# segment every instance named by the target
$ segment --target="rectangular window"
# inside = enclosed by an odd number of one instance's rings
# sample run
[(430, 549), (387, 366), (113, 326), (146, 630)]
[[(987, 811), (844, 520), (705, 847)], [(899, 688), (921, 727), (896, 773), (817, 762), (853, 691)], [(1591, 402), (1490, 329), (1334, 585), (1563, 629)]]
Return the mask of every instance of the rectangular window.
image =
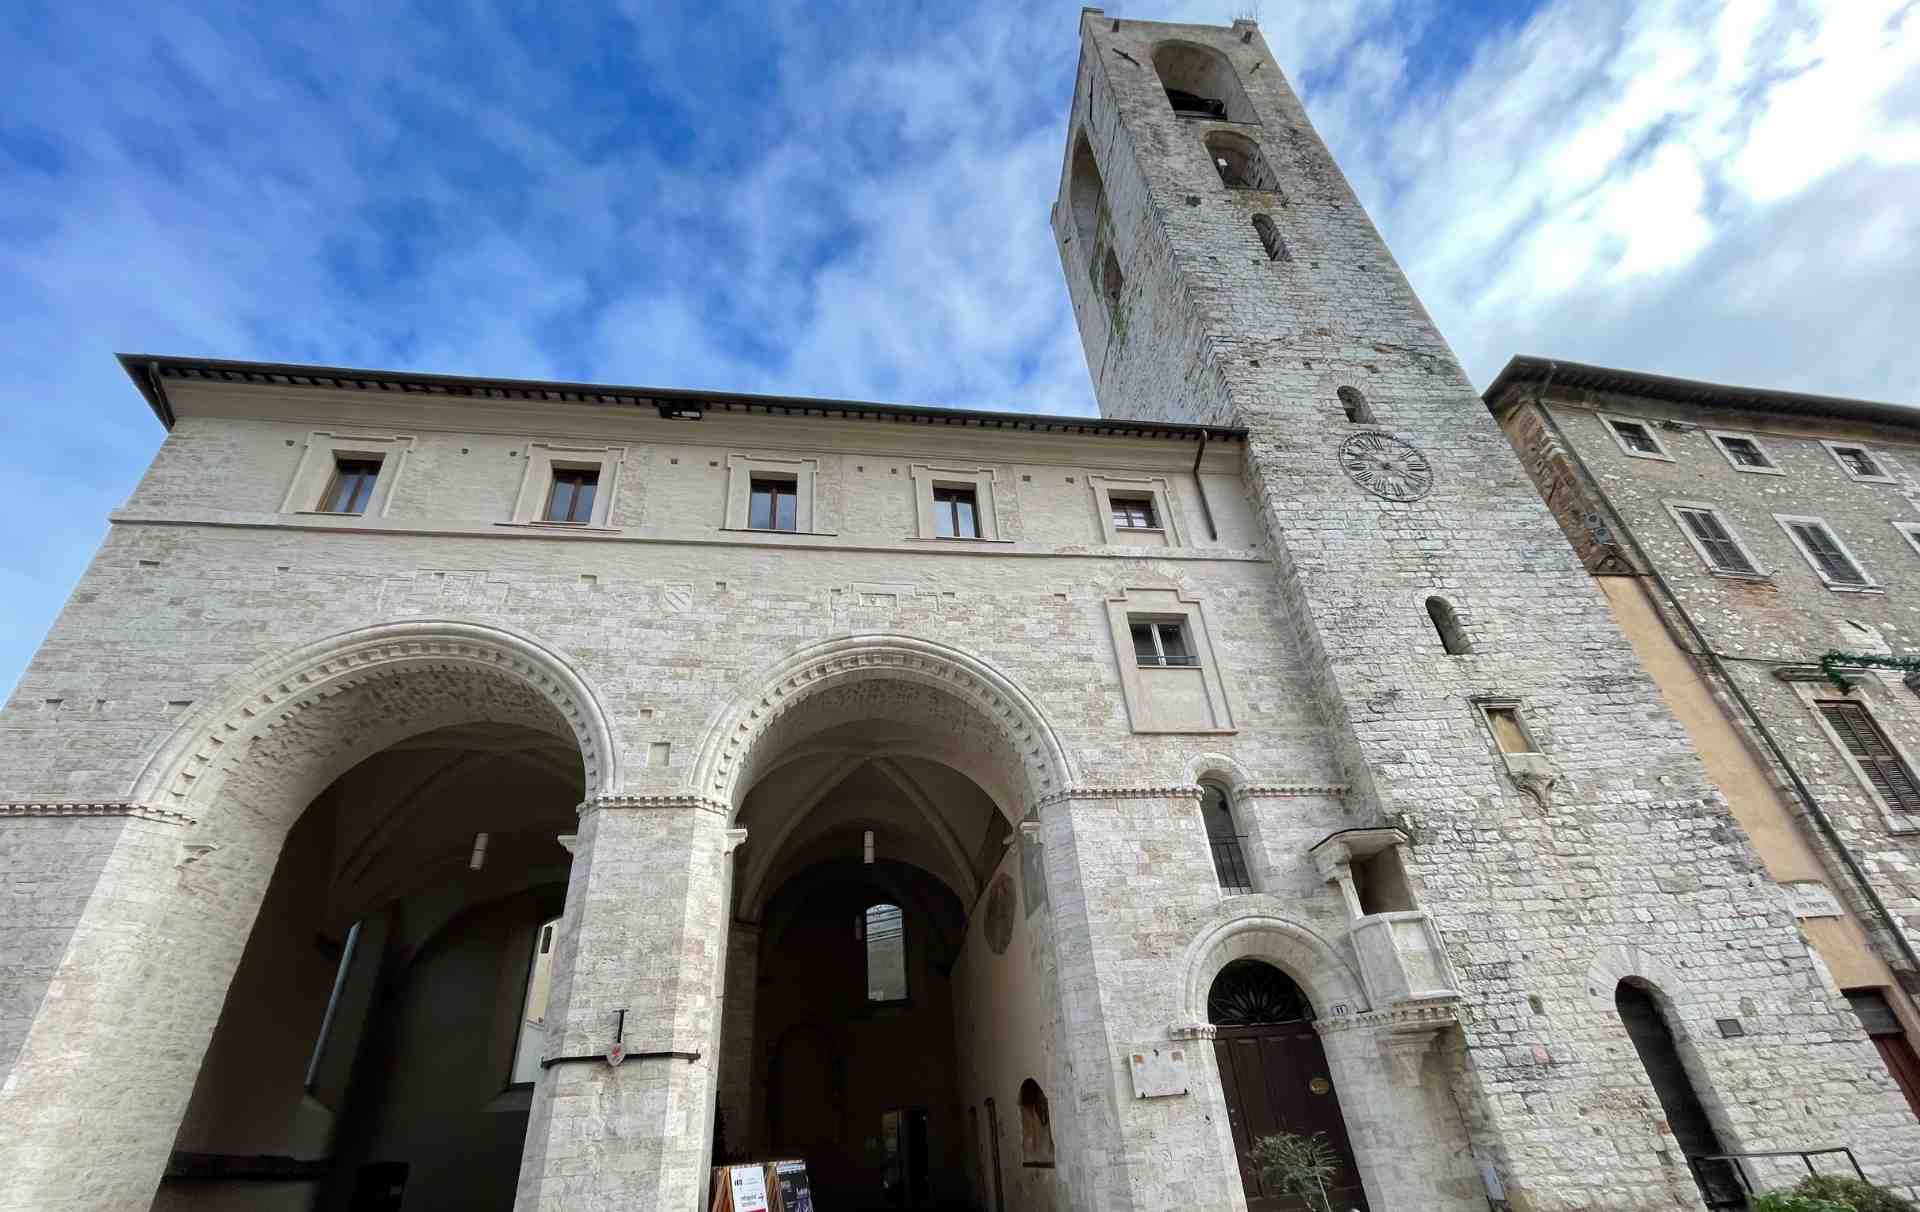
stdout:
[(1507, 705), (1485, 705), (1483, 709), (1486, 720), (1501, 753), (1508, 754), (1525, 754), (1538, 752), (1521, 720), (1518, 707)]
[(1664, 459), (1670, 458), (1648, 425), (1638, 420), (1608, 416), (1602, 418), (1626, 453)]
[(592, 520), (594, 499), (597, 489), (599, 474), (597, 470), (557, 468), (553, 471), (551, 487), (543, 518), (547, 522), (587, 524)]
[(538, 1078), (545, 1034), (545, 1021), (550, 992), (555, 935), (560, 918), (543, 922), (536, 933), (534, 952), (531, 959), (510, 1077), (512, 1084), (529, 1084)]
[(1854, 702), (1822, 701), (1817, 704), (1825, 719), (1869, 782), (1889, 807), (1900, 812), (1920, 812), (1920, 785), (1864, 705)]
[(1855, 478), (1885, 478), (1886, 473), (1867, 449), (1861, 446), (1839, 445), (1830, 445), (1830, 449), (1843, 467)]
[(1729, 436), (1716, 439), (1732, 463), (1740, 466), (1755, 468), (1769, 468), (1773, 465), (1755, 441), (1749, 438)]
[(336, 458), (334, 472), (320, 506), (322, 512), (342, 514), (361, 514), (365, 512), (377, 481), (381, 465), (379, 460)]
[(1687, 529), (1709, 566), (1715, 571), (1757, 575), (1758, 570), (1713, 509), (1694, 506), (1674, 506), (1673, 511)]
[(1130, 629), (1138, 663), (1142, 666), (1195, 666), (1199, 661), (1188, 643), (1183, 624), (1178, 621), (1133, 622)]
[(1807, 560), (1829, 585), (1840, 587), (1871, 587), (1873, 582), (1822, 520), (1817, 518), (1777, 517)]
[(897, 1002), (907, 999), (907, 979), (904, 934), (904, 916), (901, 907), (891, 904), (876, 904), (866, 909), (859, 923), (864, 940), (866, 959), (867, 1001), (876, 1003)]
[(935, 486), (932, 491), (935, 537), (979, 539), (976, 490), (969, 488)]
[(751, 481), (748, 517), (748, 528), (753, 529), (793, 532), (798, 530), (798, 493), (796, 481), (788, 479), (756, 478)]
[(1153, 499), (1149, 496), (1125, 496), (1117, 494), (1110, 494), (1112, 518), (1114, 526), (1119, 529), (1158, 529), (1159, 525), (1154, 508)]

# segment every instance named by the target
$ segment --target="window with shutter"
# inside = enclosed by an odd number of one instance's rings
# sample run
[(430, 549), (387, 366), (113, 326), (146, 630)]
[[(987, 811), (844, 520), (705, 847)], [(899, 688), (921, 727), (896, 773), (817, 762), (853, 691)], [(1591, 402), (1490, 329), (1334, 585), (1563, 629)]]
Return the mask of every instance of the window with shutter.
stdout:
[(1789, 527), (1812, 562), (1829, 582), (1842, 585), (1866, 585), (1871, 582), (1864, 573), (1841, 548), (1833, 536), (1821, 522), (1791, 522)]
[(1824, 717), (1872, 786), (1890, 808), (1903, 812), (1920, 811), (1920, 785), (1865, 707), (1855, 702), (1822, 701), (1818, 705)]
[(1706, 509), (1682, 508), (1677, 511), (1704, 553), (1710, 566), (1715, 570), (1751, 574), (1758, 571), (1716, 514)]

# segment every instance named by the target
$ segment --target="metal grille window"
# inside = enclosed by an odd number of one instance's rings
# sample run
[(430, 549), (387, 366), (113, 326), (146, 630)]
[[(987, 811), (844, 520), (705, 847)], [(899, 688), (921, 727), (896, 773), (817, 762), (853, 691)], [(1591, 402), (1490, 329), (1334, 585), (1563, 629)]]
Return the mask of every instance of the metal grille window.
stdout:
[(1718, 439), (1722, 447), (1734, 463), (1746, 467), (1769, 468), (1774, 466), (1753, 440), (1739, 437), (1722, 437)]
[(1126, 496), (1111, 494), (1110, 499), (1113, 524), (1118, 529), (1156, 529), (1160, 526), (1154, 509), (1153, 499), (1149, 496)]
[(1705, 556), (1710, 567), (1717, 571), (1754, 574), (1758, 571), (1715, 512), (1709, 509), (1692, 507), (1676, 507), (1675, 511), (1696, 541)]
[(1222, 891), (1231, 894), (1249, 893), (1253, 890), (1241, 837), (1238, 831), (1226, 790), (1215, 784), (1202, 784), (1203, 793), (1201, 811), (1218, 882)]
[(1879, 477), (1885, 474), (1867, 450), (1861, 447), (1838, 446), (1833, 448), (1835, 455), (1852, 475), (1867, 477)]
[(1183, 623), (1175, 621), (1132, 622), (1130, 630), (1138, 662), (1141, 666), (1196, 666), (1199, 662), (1188, 641)]
[(1648, 429), (1640, 423), (1624, 421), (1609, 422), (1624, 444), (1631, 450), (1639, 453), (1654, 454), (1663, 453)]
[(1809, 560), (1830, 584), (1868, 586), (1871, 582), (1864, 572), (1841, 547), (1824, 523), (1814, 520), (1804, 521), (1788, 521), (1787, 526)]
[(1856, 702), (1822, 701), (1818, 705), (1826, 721), (1838, 737), (1867, 780), (1890, 808), (1902, 812), (1920, 812), (1920, 784), (1866, 708)]
[(598, 471), (592, 470), (558, 468), (554, 470), (551, 488), (543, 517), (544, 521), (583, 524), (592, 521), (594, 499), (597, 491)]
[(934, 526), (936, 537), (979, 538), (977, 499), (975, 489), (937, 486), (932, 490)]
[(798, 487), (796, 481), (789, 479), (756, 479), (751, 480), (748, 516), (748, 528), (792, 532), (797, 530), (798, 502)]
[(377, 480), (381, 464), (379, 460), (349, 459), (337, 459), (335, 471), (321, 504), (321, 511), (342, 514), (359, 514), (364, 513)]

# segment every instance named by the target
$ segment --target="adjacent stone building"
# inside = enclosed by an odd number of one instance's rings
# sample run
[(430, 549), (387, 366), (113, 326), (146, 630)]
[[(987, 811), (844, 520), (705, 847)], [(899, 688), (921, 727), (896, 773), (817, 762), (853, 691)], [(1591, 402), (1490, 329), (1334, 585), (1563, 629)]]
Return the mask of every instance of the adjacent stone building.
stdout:
[(1920, 741), (1920, 629), (1913, 616), (1920, 575), (1920, 423), (1911, 407), (1699, 382), (1536, 358), (1515, 358), (1484, 397), (1664, 695), (1682, 721), (1770, 876), (1787, 892), (1828, 985), (1854, 1005), (1911, 1106), (1920, 1109), (1920, 1065), (1912, 1041), (1920, 1023), (1912, 997), (1920, 972), (1911, 933), (1920, 918), (1920, 782), (1910, 756)]
[(0, 972), (0, 1208), (699, 1209), (716, 1160), (804, 1157), (822, 1208), (1265, 1209), (1290, 1206), (1244, 1157), (1262, 1134), (1321, 1132), (1340, 1160), (1334, 1206), (1387, 1211), (1698, 1209), (1736, 1181), (1681, 1133), (1704, 1121), (1725, 1153), (1851, 1146), (1873, 1178), (1910, 1192), (1920, 1181), (1920, 1129), (1613, 613), (1357, 203), (1250, 21), (1225, 28), (1124, 22), (1087, 9), (1054, 226), (1103, 419), (141, 356), (121, 360), (168, 436), (11, 700), (0, 762)]

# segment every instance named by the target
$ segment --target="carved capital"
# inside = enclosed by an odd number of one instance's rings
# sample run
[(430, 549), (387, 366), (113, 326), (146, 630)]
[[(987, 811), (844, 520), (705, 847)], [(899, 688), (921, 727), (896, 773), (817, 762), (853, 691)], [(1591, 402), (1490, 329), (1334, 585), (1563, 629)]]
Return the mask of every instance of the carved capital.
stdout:
[(725, 831), (722, 851), (722, 855), (729, 855), (748, 840), (749, 831), (745, 828), (731, 828)]
[(1328, 882), (1340, 882), (1351, 878), (1352, 851), (1344, 842), (1337, 841), (1314, 849), (1313, 854), (1316, 868), (1323, 879)]

